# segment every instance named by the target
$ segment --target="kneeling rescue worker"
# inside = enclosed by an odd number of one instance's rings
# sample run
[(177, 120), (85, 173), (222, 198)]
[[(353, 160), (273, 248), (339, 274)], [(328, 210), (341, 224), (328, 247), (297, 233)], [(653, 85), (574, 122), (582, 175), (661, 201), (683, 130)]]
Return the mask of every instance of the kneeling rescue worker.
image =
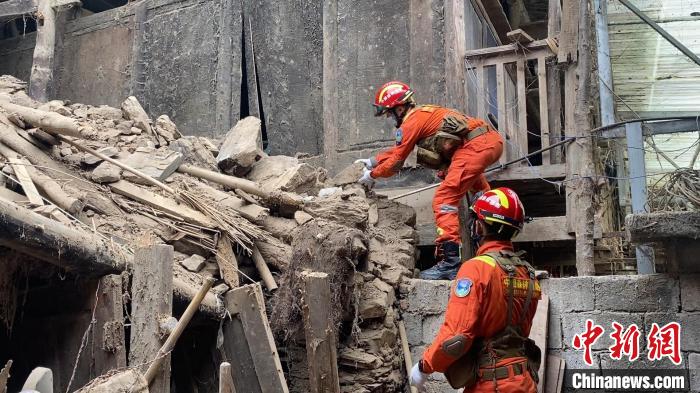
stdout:
[(478, 192), (491, 189), (482, 172), (499, 159), (503, 150), (503, 141), (499, 133), (480, 119), (469, 117), (455, 110), (433, 105), (417, 105), (413, 98), (414, 91), (403, 82), (393, 81), (385, 84), (376, 93), (374, 104), (377, 116), (385, 115), (395, 120), (396, 132), (396, 145), (372, 158), (357, 160), (365, 165), (365, 172), (358, 182), (370, 188), (374, 185), (375, 179), (390, 177), (398, 172), (414, 147), (418, 144), (417, 157), (420, 165), (441, 171), (437, 174), (444, 179), (435, 192), (433, 207), (437, 229), (436, 249), (437, 265), (420, 273), (422, 279), (454, 279), (461, 262), (460, 250), (461, 244), (458, 211), (460, 201), (469, 191)]
[(497, 188), (486, 192), (478, 198), (471, 208), (472, 219), (470, 223), (471, 234), (479, 243), (478, 255), (462, 265), (452, 286), (444, 321), (435, 340), (411, 371), (410, 382), (422, 392), (429, 373), (443, 372), (453, 388), (464, 388), (464, 392), (536, 393), (537, 389), (537, 373), (540, 363), (541, 351), (528, 336), (541, 292), (534, 268), (520, 257), (522, 253), (515, 253), (511, 240), (523, 227), (525, 219), (524, 209), (516, 193), (509, 188)]

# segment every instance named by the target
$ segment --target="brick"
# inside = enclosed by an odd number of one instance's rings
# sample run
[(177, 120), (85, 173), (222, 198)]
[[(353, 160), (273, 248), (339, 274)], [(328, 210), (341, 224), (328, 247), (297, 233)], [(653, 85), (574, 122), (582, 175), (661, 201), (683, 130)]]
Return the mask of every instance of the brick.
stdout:
[(683, 353), (681, 364), (677, 365), (673, 364), (673, 362), (666, 358), (661, 360), (651, 361), (647, 358), (647, 351), (645, 350), (640, 352), (640, 357), (631, 363), (628, 358), (624, 357), (618, 361), (611, 358), (608, 351), (604, 351), (599, 354), (602, 369), (633, 369), (637, 370), (644, 369), (685, 369), (687, 366), (687, 356)]
[(422, 344), (422, 316), (417, 314), (404, 312), (402, 315), (403, 320), (405, 325), (407, 338), (409, 346), (416, 346)]
[(594, 278), (595, 302), (595, 309), (605, 311), (645, 312), (664, 311), (676, 312), (679, 307), (679, 295), (680, 291), (678, 281), (665, 275), (655, 274), (653, 275), (629, 276), (603, 276)]
[(550, 298), (550, 313), (562, 314), (570, 312), (594, 311), (594, 289), (592, 277), (572, 277), (570, 278), (555, 278), (542, 280), (541, 284), (544, 292), (548, 294)]
[[(573, 350), (572, 345), (573, 336), (585, 332), (586, 320), (590, 318), (594, 323), (601, 326), (605, 331), (591, 347), (595, 350), (606, 350), (614, 343), (610, 336), (613, 331), (612, 326), (613, 321), (620, 323), (626, 329), (630, 324), (635, 323), (642, 331), (644, 322), (642, 314), (618, 313), (607, 312), (607, 313), (593, 312), (595, 313), (581, 313), (565, 314), (562, 318), (563, 344), (564, 348)], [(640, 343), (644, 340), (643, 333), (640, 337)]]
[(690, 388), (692, 392), (700, 392), (700, 354), (696, 353), (690, 353), (688, 356), (688, 363), (690, 383)]
[(435, 314), (441, 314), (445, 312), (449, 295), (450, 287), (450, 281), (444, 281), (412, 279), (408, 281), (409, 290), (407, 294), (408, 306), (407, 311), (426, 315)]
[(700, 352), (700, 335), (697, 333), (700, 332), (700, 313), (683, 313), (680, 315), (681, 335), (681, 350), (695, 352)]
[(557, 314), (549, 314), (548, 328), (547, 349), (562, 349), (562, 336), (561, 319), (561, 315)]
[(422, 324), (422, 337), (423, 343), (429, 345), (432, 343), (444, 321), (444, 315), (431, 315), (424, 318)]
[(700, 275), (680, 275), (680, 287), (681, 307), (683, 311), (700, 311)]

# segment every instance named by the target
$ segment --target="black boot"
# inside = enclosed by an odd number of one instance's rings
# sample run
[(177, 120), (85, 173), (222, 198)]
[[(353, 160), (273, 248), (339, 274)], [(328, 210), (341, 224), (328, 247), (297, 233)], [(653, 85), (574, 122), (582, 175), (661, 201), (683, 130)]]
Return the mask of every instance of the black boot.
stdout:
[(429, 280), (452, 280), (455, 278), (461, 264), (460, 245), (457, 243), (448, 241), (441, 244), (436, 245), (437, 249), (438, 263), (432, 267), (420, 273), (419, 278)]

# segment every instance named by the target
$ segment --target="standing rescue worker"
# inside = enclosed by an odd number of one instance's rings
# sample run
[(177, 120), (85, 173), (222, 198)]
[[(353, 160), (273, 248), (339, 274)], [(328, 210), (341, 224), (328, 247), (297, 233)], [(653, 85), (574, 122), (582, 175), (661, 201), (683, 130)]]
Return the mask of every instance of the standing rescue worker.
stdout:
[(503, 150), (503, 141), (499, 133), (480, 119), (469, 117), (455, 110), (433, 105), (416, 105), (411, 88), (402, 82), (394, 81), (385, 84), (376, 93), (374, 104), (377, 116), (385, 115), (395, 120), (396, 132), (396, 145), (372, 158), (357, 160), (365, 165), (365, 172), (358, 182), (370, 188), (374, 185), (375, 179), (390, 177), (398, 172), (414, 147), (418, 146), (417, 157), (420, 165), (439, 170), (438, 175), (444, 179), (435, 192), (433, 207), (437, 229), (436, 249), (437, 265), (420, 273), (422, 279), (454, 279), (461, 262), (460, 252), (461, 242), (458, 212), (460, 200), (470, 191), (475, 192), (484, 191), (490, 188), (483, 174), (484, 170), (499, 159)]
[(443, 372), (453, 388), (464, 388), (464, 392), (537, 393), (537, 375), (542, 353), (532, 340), (528, 338), (541, 291), (532, 266), (520, 258), (521, 253), (515, 253), (511, 240), (524, 226), (524, 209), (516, 193), (509, 188), (497, 188), (486, 192), (476, 200), (471, 209), (472, 219), (470, 225), (472, 235), (480, 245), (476, 256), (463, 264), (452, 284), (444, 322), (435, 340), (411, 372), (411, 383), (423, 391), (428, 374), (435, 372)]

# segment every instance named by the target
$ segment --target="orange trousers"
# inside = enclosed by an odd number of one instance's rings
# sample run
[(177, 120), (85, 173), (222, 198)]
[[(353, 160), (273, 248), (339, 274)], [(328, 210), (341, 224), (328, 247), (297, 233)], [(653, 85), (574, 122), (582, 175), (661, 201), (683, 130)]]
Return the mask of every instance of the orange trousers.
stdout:
[(496, 385), (494, 385), (494, 381), (490, 380), (489, 381), (483, 380), (479, 381), (475, 386), (468, 390), (464, 388), (463, 393), (492, 393), (496, 392), (503, 393), (537, 393), (537, 385), (533, 379), (529, 372), (525, 371), (523, 374), (517, 375), (512, 374), (507, 378), (496, 381)]
[(503, 151), (503, 140), (498, 132), (492, 130), (464, 143), (454, 154), (444, 180), (437, 189), (434, 196), (432, 205), (435, 217), (438, 235), (435, 243), (449, 241), (461, 243), (458, 211), (460, 200), (470, 191), (474, 192), (490, 190), (490, 187), (483, 173), (487, 167), (498, 161)]

